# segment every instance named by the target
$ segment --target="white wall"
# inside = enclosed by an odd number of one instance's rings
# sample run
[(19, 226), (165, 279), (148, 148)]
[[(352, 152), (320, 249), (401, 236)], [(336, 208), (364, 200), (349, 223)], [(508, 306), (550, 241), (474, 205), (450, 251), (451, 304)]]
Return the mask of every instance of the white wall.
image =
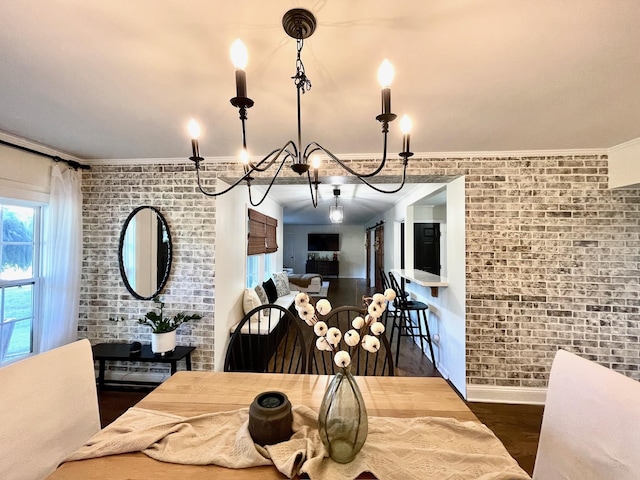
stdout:
[(640, 185), (640, 138), (638, 138), (612, 148), (609, 151), (608, 166), (609, 182), (608, 184), (609, 188), (638, 188)]
[[(247, 189), (237, 188), (216, 199), (216, 232), (221, 232), (216, 236), (215, 255), (215, 296), (214, 369), (222, 372), (231, 327), (243, 318), (242, 304), (246, 274), (247, 228), (247, 217), (249, 208), (259, 211), (278, 220), (277, 236), (278, 250), (276, 257), (276, 271), (282, 270), (283, 248), (283, 219), (282, 206), (268, 198), (258, 207), (252, 207), (248, 204)], [(219, 180), (216, 191), (221, 191), (225, 183)]]
[[(466, 363), (465, 296), (466, 292), (465, 277), (465, 205), (464, 178), (462, 177), (447, 184), (428, 184), (403, 198), (384, 215), (385, 227), (385, 271), (400, 268), (399, 243), (400, 222), (406, 222), (405, 241), (405, 259), (407, 267), (413, 265), (413, 232), (411, 226), (415, 221), (435, 220), (444, 218), (440, 225), (445, 227), (442, 241), (446, 243), (440, 254), (445, 255), (441, 262), (446, 267), (448, 287), (438, 289), (438, 297), (432, 297), (430, 288), (417, 285), (413, 283), (405, 285), (413, 298), (433, 305), (435, 313), (430, 314), (429, 325), (431, 335), (439, 335), (439, 341), (434, 346), (437, 368), (445, 378), (449, 379), (462, 395), (466, 397)], [(413, 205), (438, 190), (446, 186), (446, 207), (428, 214), (423, 206)], [(429, 355), (427, 346), (425, 354)]]
[[(305, 263), (308, 257), (307, 238), (308, 233), (340, 233), (339, 270), (339, 277), (344, 278), (366, 278), (366, 259), (364, 245), (365, 228), (361, 225), (349, 225), (341, 224), (339, 225), (285, 225), (284, 232), (289, 239), (294, 234), (295, 238), (294, 256), (295, 254), (294, 273), (305, 273)], [(333, 252), (320, 252), (320, 257), (332, 258)]]

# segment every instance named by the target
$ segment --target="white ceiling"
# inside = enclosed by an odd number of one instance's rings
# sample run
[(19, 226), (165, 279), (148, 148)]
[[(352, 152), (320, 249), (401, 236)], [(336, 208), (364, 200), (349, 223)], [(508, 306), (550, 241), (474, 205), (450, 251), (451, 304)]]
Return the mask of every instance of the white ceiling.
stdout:
[[(229, 99), (235, 95), (233, 70), (227, 50), (235, 38), (241, 37), (249, 49), (248, 93), (255, 101), (247, 123), (249, 150), (254, 155), (263, 154), (295, 137), (295, 91), (290, 78), (295, 72), (295, 42), (281, 30), (281, 17), (289, 8), (303, 6), (315, 12), (319, 24), (314, 35), (305, 42), (302, 58), (314, 88), (303, 96), (303, 142), (317, 141), (336, 153), (378, 153), (381, 147), (380, 125), (375, 119), (381, 105), (376, 77), (377, 66), (386, 57), (395, 65), (396, 77), (392, 86), (392, 111), (413, 117), (412, 150), (416, 152), (451, 152), (607, 148), (640, 137), (640, 3), (636, 0), (396, 0), (220, 1), (94, 0), (0, 1), (0, 131), (85, 159), (186, 158), (191, 152), (185, 124), (193, 116), (202, 123), (201, 153), (206, 157), (235, 157), (240, 147), (240, 123)], [(389, 145), (393, 153), (402, 147), (394, 124)]]

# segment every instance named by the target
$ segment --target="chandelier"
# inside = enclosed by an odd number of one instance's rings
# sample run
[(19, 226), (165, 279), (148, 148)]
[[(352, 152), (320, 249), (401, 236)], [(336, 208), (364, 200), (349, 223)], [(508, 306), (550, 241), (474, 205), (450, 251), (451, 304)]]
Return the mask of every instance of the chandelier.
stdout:
[[(314, 33), (316, 26), (316, 20), (313, 14), (305, 9), (296, 8), (285, 13), (282, 20), (284, 31), (297, 41), (296, 74), (292, 77), (297, 93), (297, 141), (289, 140), (281, 147), (273, 150), (255, 164), (251, 159), (247, 151), (246, 129), (247, 111), (255, 102), (247, 96), (246, 67), (248, 56), (246, 48), (240, 40), (236, 40), (231, 47), (231, 57), (235, 67), (236, 95), (230, 101), (233, 106), (238, 108), (242, 131), (242, 149), (240, 154), (244, 174), (227, 188), (217, 192), (208, 192), (203, 189), (200, 174), (201, 162), (205, 159), (200, 156), (198, 141), (200, 130), (198, 123), (192, 119), (188, 126), (192, 145), (192, 156), (188, 158), (194, 162), (195, 166), (198, 188), (205, 195), (215, 197), (228, 192), (240, 184), (244, 182), (248, 188), (250, 203), (254, 206), (260, 205), (267, 196), (278, 175), (287, 161), (291, 161), (291, 169), (299, 175), (306, 175), (314, 208), (318, 205), (319, 168), (321, 161), (319, 153), (336, 163), (349, 174), (376, 191), (391, 194), (400, 191), (405, 184), (408, 161), (413, 154), (410, 150), (410, 140), (411, 120), (405, 115), (399, 124), (403, 135), (403, 143), (402, 150), (399, 154), (403, 161), (401, 184), (392, 190), (383, 190), (369, 181), (381, 172), (387, 162), (387, 138), (389, 130), (389, 123), (395, 120), (397, 116), (391, 112), (391, 92), (390, 87), (394, 74), (393, 66), (385, 58), (378, 71), (378, 79), (381, 85), (382, 106), (381, 113), (375, 117), (382, 124), (383, 144), (383, 154), (379, 164), (373, 171), (364, 173), (355, 171), (330, 151), (316, 142), (308, 143), (303, 150), (302, 141), (301, 110), (301, 95), (311, 88), (311, 83), (306, 75), (301, 56), (304, 40)], [(277, 168), (261, 198), (254, 203), (251, 192), (252, 174), (265, 172), (274, 166)]]

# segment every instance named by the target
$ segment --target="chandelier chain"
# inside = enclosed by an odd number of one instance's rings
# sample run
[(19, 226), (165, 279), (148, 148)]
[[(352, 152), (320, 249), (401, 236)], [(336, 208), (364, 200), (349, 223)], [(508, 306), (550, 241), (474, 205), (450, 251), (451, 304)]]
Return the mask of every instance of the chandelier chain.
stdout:
[(304, 65), (301, 58), (301, 53), (303, 46), (303, 39), (297, 39), (297, 47), (296, 70), (296, 75), (290, 78), (294, 79), (294, 83), (297, 89), (303, 93), (310, 90), (312, 85), (310, 80), (306, 75)]

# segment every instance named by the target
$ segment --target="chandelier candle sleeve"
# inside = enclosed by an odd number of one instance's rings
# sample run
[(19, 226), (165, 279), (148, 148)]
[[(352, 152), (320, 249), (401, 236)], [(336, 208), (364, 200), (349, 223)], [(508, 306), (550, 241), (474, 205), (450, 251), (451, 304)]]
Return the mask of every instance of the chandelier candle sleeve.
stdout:
[(412, 128), (412, 122), (410, 118), (406, 115), (404, 115), (401, 120), (400, 124), (400, 128), (403, 134), (403, 153), (410, 153), (410, 132)]
[(231, 50), (231, 54), (232, 62), (235, 68), (236, 92), (237, 97), (243, 98), (247, 98), (246, 74), (245, 69), (248, 62), (248, 53), (246, 48), (241, 40), (237, 39), (232, 45)]
[(201, 132), (200, 125), (193, 119), (191, 119), (188, 125), (188, 128), (191, 139), (193, 157), (196, 158), (200, 156), (199, 153), (198, 139)]

